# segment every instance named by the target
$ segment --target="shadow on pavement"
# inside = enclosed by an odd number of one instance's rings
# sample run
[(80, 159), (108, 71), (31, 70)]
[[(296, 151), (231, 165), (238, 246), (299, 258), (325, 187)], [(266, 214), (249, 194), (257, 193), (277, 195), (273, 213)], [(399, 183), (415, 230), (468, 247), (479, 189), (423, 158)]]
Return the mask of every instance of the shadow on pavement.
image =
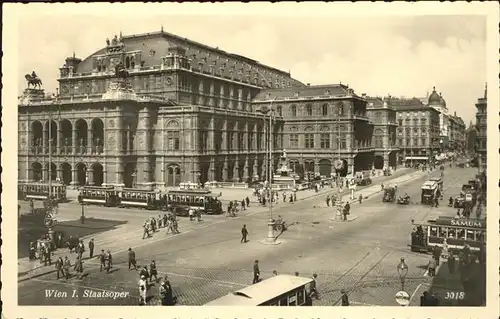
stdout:
[(486, 267), (478, 263), (473, 263), (460, 270), (458, 266), (458, 262), (456, 262), (455, 270), (451, 274), (449, 268), (448, 261), (444, 261), (433, 279), (430, 287), (427, 291), (434, 293), (439, 299), (439, 306), (485, 306), (484, 302), (486, 293), (485, 276)]
[[(52, 229), (56, 232), (62, 232), (66, 241), (71, 236), (82, 237), (96, 234), (108, 231), (116, 228), (119, 226), (127, 223), (126, 221), (108, 220), (104, 219), (86, 218), (83, 225), (80, 220), (73, 220), (58, 222)], [(48, 229), (43, 222), (44, 218), (44, 214), (30, 214), (26, 215), (22, 215), (19, 222), (18, 241), (18, 258), (29, 257), (29, 245), (30, 241), (35, 241), (47, 233)]]

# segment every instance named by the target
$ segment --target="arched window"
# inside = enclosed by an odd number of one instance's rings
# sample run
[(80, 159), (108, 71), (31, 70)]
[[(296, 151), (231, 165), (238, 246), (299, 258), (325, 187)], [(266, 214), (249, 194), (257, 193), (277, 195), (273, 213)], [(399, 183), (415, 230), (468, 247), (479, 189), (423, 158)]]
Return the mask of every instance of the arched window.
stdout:
[(167, 146), (168, 150), (179, 150), (180, 148), (180, 140), (179, 123), (176, 121), (171, 120), (167, 125)]
[(328, 114), (328, 106), (329, 105), (326, 104), (322, 105), (322, 114), (323, 116), (327, 116)]
[(292, 117), (296, 117), (297, 115), (297, 107), (294, 105), (291, 106), (291, 111)]
[(312, 105), (308, 104), (307, 106), (306, 104), (306, 112), (308, 116), (312, 116), (313, 114), (312, 109)]
[(100, 72), (101, 72), (102, 66), (101, 67), (101, 62), (99, 59), (97, 62), (97, 71)]

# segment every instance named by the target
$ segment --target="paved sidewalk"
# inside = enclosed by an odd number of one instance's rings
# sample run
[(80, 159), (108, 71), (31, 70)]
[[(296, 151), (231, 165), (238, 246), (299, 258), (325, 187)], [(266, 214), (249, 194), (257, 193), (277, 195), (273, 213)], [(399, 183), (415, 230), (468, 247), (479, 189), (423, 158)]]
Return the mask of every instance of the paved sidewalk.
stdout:
[[(165, 236), (174, 236), (165, 234), (164, 227), (151, 238), (142, 240), (142, 235), (143, 231), (142, 226), (143, 218), (159, 214), (153, 210), (151, 213), (139, 218), (134, 218), (134, 220), (107, 231), (82, 237), (87, 250), (83, 255), (88, 257), (88, 242), (90, 238), (94, 238), (95, 246), (94, 254), (99, 254), (101, 249), (110, 250), (114, 254), (126, 251), (130, 246), (135, 248), (146, 245), (152, 241), (164, 240)], [(32, 278), (45, 275), (56, 271), (54, 265), (48, 266), (43, 266), (39, 260), (31, 261), (26, 257), (18, 260), (18, 281), (28, 280)], [(378, 176), (373, 179), (374, 183), (366, 187), (358, 187), (359, 191), (363, 193), (363, 197), (369, 197), (380, 192), (380, 186), (378, 183), (392, 180), (396, 183), (403, 183), (410, 180), (415, 173), (414, 169), (404, 168), (394, 173), (392, 176)], [(191, 222), (187, 219), (181, 218), (179, 222), (179, 229), (183, 232), (190, 232), (198, 229), (207, 227), (213, 224), (223, 222), (227, 220), (224, 216), (209, 216), (205, 215), (201, 223), (195, 222)], [(92, 219), (86, 219), (85, 224), (82, 225), (79, 220), (64, 220), (61, 215), (57, 220), (64, 221), (65, 226), (86, 229), (104, 229), (110, 227), (102, 225), (102, 221), (92, 221)], [(333, 191), (333, 189), (325, 187), (317, 193), (312, 190), (303, 191), (298, 196), (298, 200), (303, 200), (324, 195)], [(253, 202), (248, 210), (238, 212), (242, 216), (249, 214), (253, 215), (268, 211), (267, 206), (257, 205)], [(54, 252), (52, 259), (53, 263), (60, 256), (68, 256), (73, 264), (76, 258), (76, 254), (69, 254), (68, 250), (64, 248), (60, 248)], [(347, 200), (349, 195), (349, 190), (345, 189), (342, 193), (344, 195), (343, 200)], [(287, 203), (284, 205), (293, 205), (293, 203)], [(283, 203), (277, 205), (282, 207)], [(239, 190), (253, 192), (249, 190)]]

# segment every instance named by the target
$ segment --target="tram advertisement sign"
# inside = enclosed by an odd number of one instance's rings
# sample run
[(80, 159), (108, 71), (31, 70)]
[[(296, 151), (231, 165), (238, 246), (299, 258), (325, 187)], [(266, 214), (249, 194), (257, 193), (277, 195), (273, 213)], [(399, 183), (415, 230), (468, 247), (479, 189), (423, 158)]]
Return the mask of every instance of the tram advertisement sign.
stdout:
[(408, 306), (410, 302), (410, 297), (408, 293), (404, 291), (400, 291), (396, 293), (395, 298), (396, 301), (399, 305), (404, 306)]

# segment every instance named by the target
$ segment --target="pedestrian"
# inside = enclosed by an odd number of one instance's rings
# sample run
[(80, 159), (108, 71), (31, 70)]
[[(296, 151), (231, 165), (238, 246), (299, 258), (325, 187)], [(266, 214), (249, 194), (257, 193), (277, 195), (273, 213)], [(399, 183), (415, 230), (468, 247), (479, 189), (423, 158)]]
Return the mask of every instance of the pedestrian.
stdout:
[(128, 252), (128, 269), (131, 270), (131, 266), (135, 267), (134, 268), (134, 270), (137, 270), (136, 260), (136, 256), (134, 251), (129, 247)]
[(318, 300), (320, 299), (319, 296), (317, 289), (317, 285), (316, 281), (317, 275), (315, 272), (312, 277), (312, 280), (310, 288), (310, 293), (309, 295), (311, 299), (313, 297)]
[(450, 251), (449, 253), (448, 260), (448, 269), (450, 274), (454, 274), (455, 268), (455, 258), (453, 254), (454, 253)]
[(45, 266), (49, 265), (50, 267), (51, 263), (51, 252), (50, 247), (49, 245), (44, 243), (44, 253), (43, 251), (44, 259), (44, 264)]
[(436, 262), (436, 266), (439, 266), (440, 262), (441, 250), (439, 246), (434, 246), (433, 253), (433, 258), (434, 258)]
[(82, 279), (83, 273), (83, 262), (80, 256), (77, 256), (76, 263), (75, 261), (74, 269), (77, 273), (78, 279)]
[(246, 207), (249, 207), (250, 201), (248, 195), (245, 199), (246, 205)]
[(242, 200), (241, 202), (242, 210), (246, 210), (246, 205), (245, 200)]
[(150, 237), (149, 230), (149, 222), (150, 221), (146, 220), (143, 226), (143, 228), (144, 230), (142, 239), (145, 239), (145, 237), (149, 238)]
[(260, 281), (260, 277), (259, 262), (260, 261), (256, 260), (255, 261), (253, 265), (253, 284), (258, 283)]
[(155, 232), (157, 228), (156, 227), (156, 220), (153, 216), (151, 219), (151, 229), (153, 233)]
[(282, 199), (283, 203), (286, 203), (286, 196), (287, 198), (286, 192), (283, 192), (282, 195)]
[(155, 260), (152, 260), (150, 264), (150, 276), (151, 282), (153, 279), (153, 275), (155, 278), (155, 282), (159, 281), (158, 280), (157, 273), (158, 275), (157, 270)]
[(146, 305), (147, 299), (147, 282), (145, 277), (141, 275), (141, 279), (139, 281), (139, 305)]
[(330, 203), (331, 199), (329, 195), (327, 195), (326, 200), (327, 207), (331, 206), (330, 205)]
[(71, 265), (70, 261), (66, 255), (65, 257), (63, 266), (64, 272), (64, 274), (67, 280), (68, 279), (70, 278), (70, 269)]
[(57, 279), (59, 279), (61, 273), (61, 277), (64, 277), (64, 269), (63, 271), (64, 262), (62, 258), (63, 257), (59, 257), (56, 262), (55, 265), (55, 267), (57, 271)]
[(246, 227), (246, 223), (242, 228), (241, 231), (242, 239), (241, 237), (240, 243), (246, 243), (248, 240), (247, 241), (248, 231)]
[(361, 204), (363, 199), (362, 193), (361, 195), (360, 193), (358, 200), (359, 200), (359, 204)]
[(344, 306), (348, 306), (350, 305), (347, 293), (346, 292), (344, 289), (341, 289), (341, 305)]
[(161, 303), (161, 305), (165, 306), (168, 305), (168, 299), (167, 301), (168, 292), (168, 288), (169, 288), (164, 280), (162, 280), (160, 284), (159, 291), (159, 295)]
[(90, 238), (92, 239), (90, 240), (88, 245), (89, 247), (89, 255), (91, 259), (93, 257), (94, 247), (94, 238)]
[(297, 200), (297, 196), (295, 191), (293, 195), (294, 196), (294, 200), (292, 201), (296, 202)]
[(191, 221), (193, 221), (194, 215), (194, 211), (191, 207), (188, 212), (190, 222)]
[(35, 260), (36, 258), (36, 247), (34, 242), (32, 241), (30, 241), (29, 254), (29, 260)]
[(80, 240), (79, 244), (78, 245), (76, 250), (79, 258), (82, 259), (82, 256), (85, 250), (83, 242), (83, 240)]
[(147, 268), (147, 266), (145, 266), (141, 269), (140, 273), (140, 277), (145, 279), (146, 283), (148, 282), (149, 276), (150, 278), (149, 272)]
[(105, 259), (106, 259), (106, 255), (103, 249), (102, 248), (100, 255), (99, 254), (100, 266), (100, 271), (101, 271), (106, 268)]
[(429, 276), (434, 277), (436, 273), (436, 261), (434, 257), (433, 257), (429, 260), (428, 267), (428, 272)]

